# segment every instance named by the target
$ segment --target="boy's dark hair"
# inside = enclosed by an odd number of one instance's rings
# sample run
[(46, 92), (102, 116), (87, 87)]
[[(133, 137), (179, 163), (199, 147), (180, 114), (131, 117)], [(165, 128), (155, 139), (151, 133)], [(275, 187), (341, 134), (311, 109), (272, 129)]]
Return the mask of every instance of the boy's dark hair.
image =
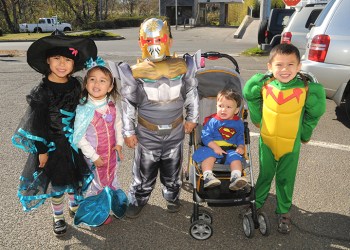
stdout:
[(271, 52), (270, 50), (269, 59), (269, 63), (271, 63), (277, 54), (288, 55), (294, 54), (297, 58), (298, 62), (300, 62), (300, 53), (298, 49), (298, 48), (291, 44), (279, 44), (272, 48)]
[(233, 100), (237, 103), (237, 107), (240, 107), (241, 105), (242, 99), (241, 95), (237, 92), (231, 89), (224, 89), (220, 91), (219, 91), (217, 95), (217, 100), (223, 97), (228, 100)]
[(87, 80), (90, 74), (95, 70), (100, 70), (106, 75), (110, 78), (111, 84), (112, 82), (113, 87), (111, 91), (107, 93), (107, 99), (111, 97), (114, 100), (112, 101), (116, 101), (116, 100), (119, 95), (117, 88), (116, 80), (114, 78), (110, 70), (107, 68), (103, 66), (96, 66), (92, 68), (86, 73), (86, 74), (83, 81), (83, 90), (81, 96), (84, 99), (83, 104), (87, 103), (88, 99), (88, 92), (86, 88)]

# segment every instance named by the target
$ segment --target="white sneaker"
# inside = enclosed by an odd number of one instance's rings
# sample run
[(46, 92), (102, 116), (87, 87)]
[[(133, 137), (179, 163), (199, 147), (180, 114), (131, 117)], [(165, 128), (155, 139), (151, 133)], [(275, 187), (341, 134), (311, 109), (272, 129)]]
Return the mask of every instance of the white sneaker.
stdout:
[(233, 191), (239, 190), (244, 188), (248, 183), (246, 177), (239, 177), (237, 178), (233, 177), (230, 182), (231, 182), (229, 186), (229, 189)]
[(204, 188), (210, 188), (215, 187), (221, 184), (221, 181), (215, 177), (213, 173), (208, 173), (204, 178)]

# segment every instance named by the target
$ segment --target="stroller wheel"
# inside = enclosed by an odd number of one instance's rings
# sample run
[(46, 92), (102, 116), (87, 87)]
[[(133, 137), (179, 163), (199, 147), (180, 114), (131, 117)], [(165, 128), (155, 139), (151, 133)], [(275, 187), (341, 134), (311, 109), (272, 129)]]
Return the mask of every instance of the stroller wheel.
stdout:
[(246, 237), (251, 238), (254, 236), (255, 231), (253, 219), (252, 220), (251, 214), (245, 214), (243, 218), (243, 227), (244, 233)]
[[(198, 219), (201, 220), (208, 222), (210, 224), (212, 224), (213, 218), (212, 220), (212, 216), (208, 211), (202, 210), (200, 208), (198, 215)], [(193, 223), (195, 219), (194, 218), (194, 214), (192, 214), (191, 219), (191, 223)]]
[(258, 214), (259, 229), (260, 233), (264, 236), (266, 236), (270, 235), (271, 230), (271, 226), (270, 221), (266, 213), (262, 212)]
[(192, 223), (190, 227), (190, 233), (193, 238), (199, 240), (204, 240), (208, 239), (212, 236), (213, 232), (212, 226), (207, 222), (203, 220), (197, 220)]

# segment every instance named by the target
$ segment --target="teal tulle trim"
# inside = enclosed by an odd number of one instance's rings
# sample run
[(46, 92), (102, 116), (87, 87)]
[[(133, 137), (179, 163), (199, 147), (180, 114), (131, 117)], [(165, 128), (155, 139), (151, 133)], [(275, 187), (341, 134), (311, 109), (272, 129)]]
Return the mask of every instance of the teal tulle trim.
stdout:
[[(41, 176), (44, 172), (43, 170), (39, 170), (33, 173), (33, 179), (31, 180), (22, 176), (20, 178), (20, 185), (17, 192), (17, 195), (23, 207), (24, 211), (28, 212), (38, 208), (38, 207), (44, 203), (46, 199), (57, 196), (61, 196), (65, 193), (74, 193), (75, 201), (79, 203), (83, 201), (84, 199), (83, 195), (77, 194), (74, 188), (70, 185), (64, 186), (60, 191), (54, 191), (50, 193), (45, 193), (47, 188), (47, 183), (43, 182), (48, 180), (45, 178), (47, 177), (41, 178)], [(81, 186), (81, 194), (87, 189), (94, 177), (92, 172), (89, 176), (85, 177)]]
[(48, 152), (53, 151), (56, 149), (55, 143), (53, 142), (48, 143), (44, 138), (32, 135), (32, 134), (26, 131), (21, 128), (19, 128), (17, 132), (13, 135), (11, 140), (12, 140), (13, 145), (25, 151), (26, 152), (33, 153), (37, 153), (37, 149), (35, 145), (35, 141), (42, 142), (48, 149), (47, 153)]
[(72, 148), (77, 152), (78, 152), (78, 148), (76, 146), (73, 142), (73, 132), (74, 132), (72, 127), (71, 126), (72, 119), (74, 118), (75, 114), (76, 113), (66, 111), (62, 109), (60, 109), (60, 113), (68, 117), (62, 118), (62, 122), (65, 126), (66, 125), (63, 129), (64, 132), (66, 132), (65, 135), (71, 145)]

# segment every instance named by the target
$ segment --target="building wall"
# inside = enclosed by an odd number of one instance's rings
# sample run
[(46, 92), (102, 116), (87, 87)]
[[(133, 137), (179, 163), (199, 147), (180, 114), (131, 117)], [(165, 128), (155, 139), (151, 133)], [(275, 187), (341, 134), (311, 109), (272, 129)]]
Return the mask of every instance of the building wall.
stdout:
[[(197, 12), (197, 7), (198, 1), (196, 0), (177, 0), (178, 18), (178, 24), (184, 24), (184, 20), (187, 24), (189, 22), (188, 18), (196, 18)], [(160, 15), (165, 16), (167, 16), (170, 20), (170, 24), (175, 24), (175, 7), (176, 1), (174, 0), (160, 0)]]

